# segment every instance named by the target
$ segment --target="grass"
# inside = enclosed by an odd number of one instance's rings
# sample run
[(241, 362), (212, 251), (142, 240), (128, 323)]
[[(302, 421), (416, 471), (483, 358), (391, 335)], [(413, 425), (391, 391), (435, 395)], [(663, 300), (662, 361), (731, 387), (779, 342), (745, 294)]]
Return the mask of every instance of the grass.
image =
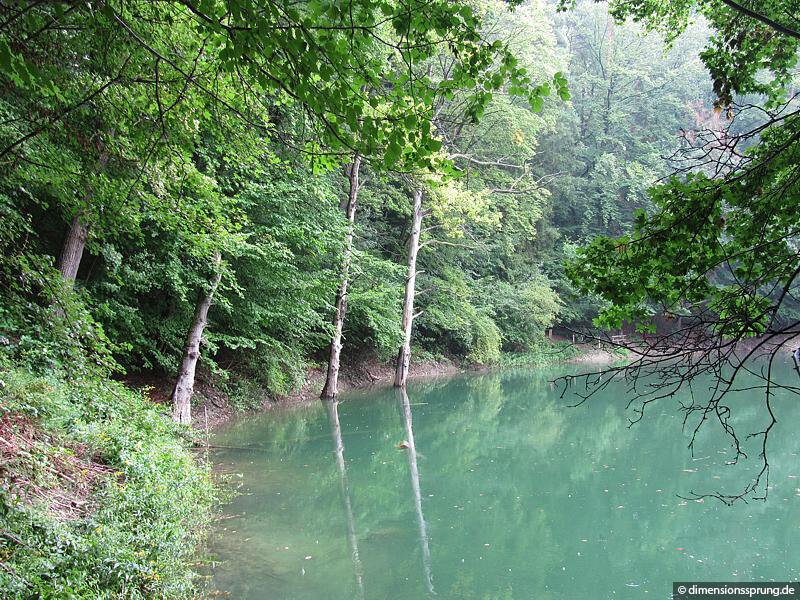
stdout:
[(506, 353), (501, 354), (498, 365), (502, 367), (537, 367), (546, 366), (563, 362), (581, 354), (581, 349), (570, 343), (558, 341), (556, 342), (542, 342), (540, 346), (526, 352)]
[(0, 598), (117, 599), (192, 597), (194, 574), (189, 564), (215, 498), (208, 467), (196, 461), (177, 434), (178, 430), (158, 406), (120, 384), (95, 377), (69, 383), (18, 369), (0, 371), (0, 561)]

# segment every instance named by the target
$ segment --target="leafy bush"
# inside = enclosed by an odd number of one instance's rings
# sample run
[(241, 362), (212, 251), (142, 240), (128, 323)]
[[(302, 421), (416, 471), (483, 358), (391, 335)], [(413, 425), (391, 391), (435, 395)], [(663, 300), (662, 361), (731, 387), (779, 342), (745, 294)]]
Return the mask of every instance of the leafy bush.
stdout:
[(548, 342), (542, 339), (533, 347), (524, 352), (513, 352), (503, 353), (500, 359), (499, 364), (503, 367), (540, 367), (562, 362), (571, 358), (579, 356), (581, 352), (576, 346), (567, 342)]
[(419, 332), (415, 340), (420, 347), (447, 354), (464, 357), (469, 361), (481, 364), (496, 363), (500, 358), (501, 350), (521, 352), (536, 349), (542, 341), (545, 328), (549, 327), (559, 312), (561, 302), (545, 278), (538, 276), (522, 283), (514, 284), (503, 281), (470, 281), (460, 272), (449, 270), (443, 273), (443, 277), (435, 280), (436, 295), (424, 304), (424, 311), (416, 322)]
[(477, 310), (471, 323), (473, 336), (470, 345), (470, 351), (466, 358), (474, 363), (483, 364), (489, 364), (497, 362), (500, 358), (501, 340), (502, 338), (500, 330), (494, 321), (485, 313)]
[(354, 263), (355, 275), (349, 293), (345, 337), (351, 343), (374, 348), (382, 358), (387, 359), (395, 355), (402, 342), (401, 318), (404, 289), (403, 285), (405, 272), (403, 267), (385, 260), (372, 257), (366, 253), (356, 252)]
[(544, 278), (535, 278), (529, 281), (515, 285), (505, 282), (498, 282), (492, 286), (491, 295), (487, 300), (492, 309), (494, 319), (502, 334), (503, 349), (520, 352), (534, 349), (541, 340), (546, 329), (551, 326), (561, 308), (560, 299)]
[(111, 356), (115, 348), (86, 308), (85, 295), (64, 285), (59, 272), (54, 268), (52, 258), (42, 253), (28, 240), (34, 237), (31, 219), (17, 210), (9, 196), (0, 193), (0, 220), (4, 224), (0, 229), (0, 288), (4, 292), (0, 305), (0, 364), (18, 364), (41, 373), (55, 371), (75, 378), (89, 373), (106, 374), (120, 368)]
[[(208, 468), (197, 463), (176, 434), (177, 428), (158, 407), (120, 384), (95, 378), (77, 380), (66, 383), (17, 370), (3, 371), (0, 393), (0, 417), (31, 418), (41, 432), (42, 451), (54, 455), (81, 452), (86, 470), (99, 469), (103, 475), (93, 482), (89, 508), (70, 519), (58, 514), (36, 495), (13, 494), (7, 483), (0, 490), (0, 556), (8, 568), (0, 573), (0, 595), (5, 598), (176, 598), (191, 596), (193, 574), (188, 563), (215, 497)], [(21, 472), (3, 474), (5, 483), (22, 477), (34, 477), (37, 473)], [(32, 469), (54, 469), (54, 462), (50, 461)], [(13, 460), (3, 468), (14, 469)], [(81, 477), (79, 469), (70, 478)]]

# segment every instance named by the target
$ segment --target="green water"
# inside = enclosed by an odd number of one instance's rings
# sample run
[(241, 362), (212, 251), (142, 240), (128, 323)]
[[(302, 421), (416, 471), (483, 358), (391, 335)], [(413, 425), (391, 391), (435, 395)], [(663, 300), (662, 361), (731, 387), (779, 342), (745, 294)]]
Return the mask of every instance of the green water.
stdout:
[[(690, 435), (681, 430), (680, 396), (651, 405), (644, 421), (628, 429), (622, 385), (613, 385), (582, 407), (571, 408), (548, 381), (560, 373), (542, 370), (460, 377), (408, 386), (408, 403), (392, 388), (342, 395), (337, 405), (318, 403), (306, 409), (270, 413), (244, 421), (217, 435), (214, 444), (240, 447), (214, 451), (212, 458), (242, 492), (226, 509), (210, 540), (210, 555), (218, 561), (209, 570), (209, 591), (235, 598), (349, 600), (354, 598), (415, 600), (435, 596), (450, 599), (598, 599), (669, 598), (672, 580), (800, 580), (800, 439), (792, 431), (799, 415), (796, 396), (780, 395), (773, 402), (779, 421), (770, 439), (771, 483), (768, 500), (728, 507), (715, 500), (687, 501), (679, 497), (693, 491), (739, 491), (757, 469), (757, 452), (751, 442), (750, 460), (727, 466), (733, 451), (711, 423), (692, 456), (686, 447)], [(731, 400), (736, 425), (744, 430), (763, 421), (762, 394), (750, 391)], [(782, 364), (780, 376), (798, 377)], [(397, 448), (405, 440), (411, 449)]]

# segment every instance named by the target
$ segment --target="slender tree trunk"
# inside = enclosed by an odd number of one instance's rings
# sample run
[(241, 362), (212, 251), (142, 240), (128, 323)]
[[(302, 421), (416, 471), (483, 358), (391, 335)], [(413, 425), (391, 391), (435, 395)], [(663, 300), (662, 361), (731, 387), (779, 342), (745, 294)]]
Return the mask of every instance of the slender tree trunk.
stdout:
[(75, 280), (84, 250), (88, 234), (88, 227), (83, 220), (80, 212), (72, 220), (65, 239), (58, 261), (58, 267), (65, 281), (70, 285)]
[(402, 324), (404, 339), (398, 354), (394, 386), (399, 387), (405, 387), (407, 380), (411, 354), (411, 338), (414, 315), (415, 285), (417, 272), (416, 265), (418, 252), (420, 244), (421, 227), (423, 214), (422, 205), (422, 190), (418, 189), (414, 191), (414, 200), (412, 216), (412, 228), (408, 253), (408, 268), (402, 319)]
[[(58, 261), (58, 267), (67, 286), (71, 287), (76, 278), (87, 240), (89, 227), (83, 214), (80, 210), (73, 218), (67, 233)], [(103, 150), (94, 169), (99, 174), (105, 171), (109, 156), (107, 152)], [(92, 201), (93, 193), (91, 185), (87, 183), (87, 189), (82, 200), (85, 206)]]
[(349, 186), (349, 192), (346, 205), (343, 201), (342, 206), (346, 211), (348, 222), (348, 228), (343, 255), (342, 277), (336, 296), (334, 323), (334, 333), (330, 347), (329, 360), (326, 381), (321, 396), (324, 400), (334, 398), (338, 392), (338, 377), (340, 366), (340, 355), (342, 347), (342, 335), (347, 306), (347, 299), (349, 280), (349, 272), (352, 254), (355, 214), (358, 196), (359, 180), (359, 174), (361, 159), (360, 155), (355, 155), (354, 159), (348, 170)]
[(215, 272), (211, 285), (205, 294), (201, 295), (198, 301), (194, 317), (187, 336), (187, 340), (181, 365), (172, 395), (173, 405), (173, 421), (184, 424), (191, 424), (191, 403), (197, 362), (200, 355), (200, 348), (203, 334), (207, 321), (208, 311), (213, 301), (213, 297), (221, 278), (221, 271), (220, 267), (221, 256), (218, 251), (214, 257)]

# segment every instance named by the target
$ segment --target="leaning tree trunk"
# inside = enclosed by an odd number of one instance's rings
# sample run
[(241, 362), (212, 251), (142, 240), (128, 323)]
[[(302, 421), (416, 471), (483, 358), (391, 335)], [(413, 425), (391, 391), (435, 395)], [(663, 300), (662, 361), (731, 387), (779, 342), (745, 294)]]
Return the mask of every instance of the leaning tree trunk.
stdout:
[[(82, 211), (78, 211), (71, 221), (58, 261), (58, 268), (66, 285), (71, 288), (76, 278), (83, 255), (88, 235), (89, 226)], [(109, 158), (108, 152), (103, 151), (98, 159), (95, 169), (97, 174), (104, 172)], [(93, 192), (91, 185), (87, 183), (87, 189), (81, 201), (87, 206), (92, 200)]]
[(415, 288), (417, 271), (416, 266), (418, 252), (420, 244), (421, 227), (423, 215), (422, 204), (422, 190), (418, 189), (414, 191), (414, 200), (412, 216), (412, 229), (409, 243), (408, 260), (408, 268), (402, 319), (403, 343), (398, 354), (394, 386), (399, 387), (404, 387), (407, 380), (411, 354), (411, 338), (414, 315)]
[(58, 267), (65, 282), (69, 285), (75, 280), (83, 254), (88, 234), (88, 227), (79, 212), (72, 220), (65, 239), (58, 262)]
[(200, 355), (200, 347), (204, 330), (207, 323), (207, 317), (208, 311), (213, 301), (213, 297), (221, 278), (221, 271), (220, 266), (221, 256), (218, 251), (214, 256), (214, 264), (215, 272), (211, 285), (205, 294), (200, 296), (188, 335), (183, 357), (177, 379), (172, 395), (173, 407), (173, 421), (184, 424), (191, 425), (191, 403), (197, 362)]
[(346, 204), (343, 203), (348, 221), (348, 228), (343, 255), (342, 275), (336, 298), (334, 321), (334, 333), (331, 343), (326, 381), (321, 396), (324, 399), (334, 398), (338, 392), (338, 375), (340, 367), (340, 355), (342, 347), (342, 335), (347, 306), (347, 297), (349, 281), (349, 272), (352, 253), (355, 214), (358, 195), (359, 181), (359, 171), (362, 158), (356, 154), (348, 170), (349, 186), (349, 192)]

